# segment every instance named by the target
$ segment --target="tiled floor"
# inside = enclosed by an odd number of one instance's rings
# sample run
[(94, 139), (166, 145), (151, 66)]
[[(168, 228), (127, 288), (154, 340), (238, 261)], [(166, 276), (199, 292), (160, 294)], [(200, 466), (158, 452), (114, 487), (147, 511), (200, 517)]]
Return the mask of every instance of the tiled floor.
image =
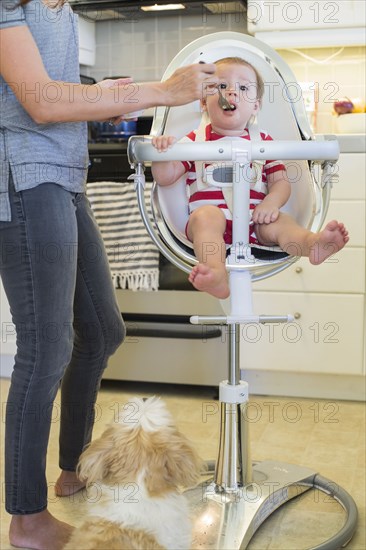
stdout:
[[(366, 550), (365, 499), (365, 408), (364, 403), (286, 398), (266, 396), (252, 396), (247, 413), (250, 426), (251, 451), (253, 459), (257, 461), (273, 459), (302, 465), (311, 468), (340, 485), (350, 493), (356, 501), (359, 512), (359, 524), (356, 534), (347, 547), (351, 550)], [(193, 441), (202, 457), (208, 459), (216, 458), (219, 420), (218, 402), (214, 400), (215, 390), (209, 389), (104, 382), (99, 395), (94, 435), (98, 437), (107, 422), (111, 420), (118, 404), (128, 402), (129, 396), (159, 394), (165, 399), (181, 430)], [(273, 514), (262, 526), (252, 540), (248, 548), (252, 550), (279, 549), (284, 550), (299, 550), (311, 547), (330, 537), (340, 529), (345, 517), (341, 506), (324, 494), (314, 490), (292, 501)], [(49, 488), (49, 507), (51, 512), (60, 519), (76, 525), (81, 522), (86, 508), (85, 496), (82, 491), (71, 498), (58, 498), (53, 495), (53, 485), (59, 474), (57, 454), (58, 440), (58, 415), (56, 406), (50, 441), (47, 465)], [(0, 548), (6, 550), (10, 548), (7, 535), (10, 517), (2, 510)], [(9, 380), (1, 380), (2, 415), (4, 412)], [(1, 423), (1, 443), (3, 443), (3, 417)]]

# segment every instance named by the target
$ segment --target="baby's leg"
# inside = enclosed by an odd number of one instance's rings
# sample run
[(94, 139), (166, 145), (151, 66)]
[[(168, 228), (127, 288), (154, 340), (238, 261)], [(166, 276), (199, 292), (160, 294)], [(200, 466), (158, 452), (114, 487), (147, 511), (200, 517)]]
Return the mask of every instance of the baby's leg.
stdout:
[(229, 296), (229, 290), (228, 279), (225, 262), (226, 260), (226, 248), (223, 237), (226, 226), (226, 220), (222, 210), (215, 206), (207, 205), (196, 209), (191, 215), (188, 223), (187, 232), (189, 238), (193, 243), (194, 250), (199, 263), (192, 270), (188, 280), (199, 290), (204, 291), (218, 298), (222, 299)]
[(341, 250), (349, 240), (348, 233), (343, 224), (334, 220), (328, 223), (323, 230), (318, 233), (314, 233), (298, 225), (294, 219), (286, 214), (280, 213), (279, 217), (275, 222), (268, 224), (257, 224), (255, 228), (259, 241), (266, 245), (278, 244), (283, 250), (294, 256), (307, 256), (312, 264), (317, 265), (325, 261), (327, 258)]

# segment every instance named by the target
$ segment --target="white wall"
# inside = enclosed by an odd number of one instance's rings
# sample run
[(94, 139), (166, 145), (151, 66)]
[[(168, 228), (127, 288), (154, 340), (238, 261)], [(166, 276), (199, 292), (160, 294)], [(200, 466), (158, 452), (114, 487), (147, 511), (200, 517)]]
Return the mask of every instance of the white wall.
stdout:
[(204, 35), (221, 31), (227, 31), (246, 32), (247, 26), (246, 20), (243, 14), (223, 14), (222, 15), (161, 17), (143, 18), (132, 21), (113, 20), (96, 22), (96, 41), (97, 45), (96, 58), (96, 65), (92, 68), (85, 68), (85, 74), (90, 75), (99, 80), (107, 76), (133, 76), (136, 81), (160, 80), (167, 66), (174, 56), (187, 44)]
[[(137, 81), (160, 80), (170, 61), (184, 46), (200, 36), (216, 32), (225, 31), (247, 32), (247, 23), (243, 14), (224, 14), (220, 15), (196, 16), (157, 17), (127, 22), (119, 20), (96, 22), (96, 63), (94, 67), (82, 67), (82, 72), (99, 80), (107, 76), (131, 75)], [(336, 132), (336, 118), (332, 113), (334, 101), (344, 96), (366, 98), (366, 51), (365, 47), (346, 47), (344, 48), (324, 48), (304, 50), (280, 50), (279, 54), (287, 61), (299, 82), (313, 82), (318, 95), (318, 111), (316, 131), (320, 133), (329, 133)]]

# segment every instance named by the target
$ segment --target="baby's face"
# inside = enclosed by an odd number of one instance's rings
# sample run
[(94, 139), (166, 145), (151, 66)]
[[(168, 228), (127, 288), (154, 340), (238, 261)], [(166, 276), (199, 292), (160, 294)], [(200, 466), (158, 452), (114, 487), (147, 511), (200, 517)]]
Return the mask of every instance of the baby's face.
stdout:
[(222, 94), (234, 108), (233, 110), (223, 110), (218, 101), (219, 97), (217, 88), (210, 90), (207, 96), (206, 101), (203, 107), (207, 110), (214, 131), (226, 135), (240, 135), (244, 130), (248, 122), (252, 115), (256, 114), (259, 108), (259, 102), (257, 99), (257, 86), (256, 75), (252, 68), (245, 65), (224, 63), (217, 66), (217, 73), (219, 80), (219, 87)]

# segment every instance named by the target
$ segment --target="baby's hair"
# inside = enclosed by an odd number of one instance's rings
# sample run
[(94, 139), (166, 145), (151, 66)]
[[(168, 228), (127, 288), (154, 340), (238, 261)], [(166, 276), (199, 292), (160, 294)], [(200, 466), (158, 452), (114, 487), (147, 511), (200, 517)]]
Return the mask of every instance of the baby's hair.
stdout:
[(264, 82), (261, 76), (257, 70), (253, 65), (242, 58), (238, 57), (226, 57), (218, 60), (213, 63), (217, 65), (228, 64), (236, 64), (246, 66), (252, 69), (256, 75), (257, 85), (257, 98), (261, 104), (264, 93)]

